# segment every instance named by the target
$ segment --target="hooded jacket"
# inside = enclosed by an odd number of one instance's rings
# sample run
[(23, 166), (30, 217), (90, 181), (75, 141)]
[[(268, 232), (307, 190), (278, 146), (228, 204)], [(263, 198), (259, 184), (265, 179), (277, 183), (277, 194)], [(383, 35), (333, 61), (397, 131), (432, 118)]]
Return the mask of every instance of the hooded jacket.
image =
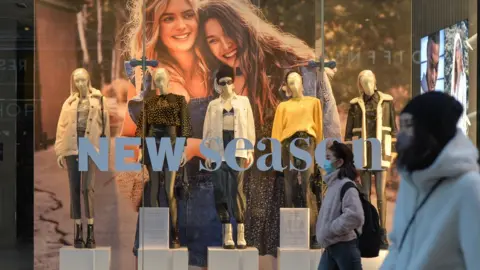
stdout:
[[(77, 108), (80, 98), (79, 90), (75, 87), (73, 77), (74, 70), (71, 76), (70, 87), (70, 95), (63, 104), (57, 126), (56, 139), (54, 147), (57, 157), (63, 156), (78, 155), (77, 121)], [(89, 110), (87, 123), (85, 133), (85, 137), (88, 138), (97, 151), (99, 151), (99, 141), (102, 131), (102, 120), (101, 99), (103, 99), (103, 111), (105, 133), (106, 137), (110, 137), (110, 125), (107, 104), (100, 91), (92, 87), (89, 80), (89, 91), (88, 95), (89, 103)]]
[(341, 195), (341, 189), (345, 183), (352, 182), (349, 178), (338, 179), (338, 169), (325, 177), (325, 181), (327, 185), (327, 191), (317, 218), (316, 229), (316, 234), (317, 240), (321, 247), (326, 248), (336, 243), (349, 241), (357, 238), (355, 231), (356, 228), (359, 234), (364, 223), (364, 213), (358, 191), (353, 188), (348, 189), (344, 195), (343, 200), (340, 199)]
[[(478, 171), (478, 151), (468, 138), (459, 130), (445, 147), (431, 166), (423, 170), (410, 173), (401, 172), (402, 177), (397, 199), (392, 231), (390, 235), (391, 245), (387, 256), (380, 270), (403, 270), (407, 269), (424, 270), (456, 270), (465, 269), (472, 270), (480, 268), (480, 177)], [(406, 236), (401, 251), (399, 245), (409, 221), (420, 203), (430, 190), (440, 179), (444, 179), (419, 211)]]

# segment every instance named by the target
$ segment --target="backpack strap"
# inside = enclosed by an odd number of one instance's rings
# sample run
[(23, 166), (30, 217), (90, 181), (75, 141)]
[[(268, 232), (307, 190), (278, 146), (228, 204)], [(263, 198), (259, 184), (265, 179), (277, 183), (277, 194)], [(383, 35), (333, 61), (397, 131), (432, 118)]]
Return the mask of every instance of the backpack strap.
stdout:
[(415, 210), (406, 227), (399, 243), (398, 250), (400, 251), (402, 247), (407, 235), (409, 230), (415, 219), (417, 214), (427, 201), (431, 195), (446, 178), (442, 178), (435, 183), (435, 184), (429, 191)]
[(347, 189), (354, 188), (358, 190), (355, 184), (356, 183), (354, 183), (350, 181), (349, 181), (343, 185), (341, 189), (340, 198), (340, 199), (342, 203), (345, 193), (349, 190)]
[[(359, 196), (360, 196), (360, 192), (357, 187), (355, 183), (351, 181), (349, 181), (343, 185), (340, 192), (340, 196), (341, 208), (342, 213), (343, 213), (342, 209), (343, 207), (342, 202), (343, 204), (343, 199), (345, 194), (350, 188), (354, 188), (359, 192)], [(360, 236), (360, 235), (357, 229), (354, 229), (354, 231), (358, 239)]]

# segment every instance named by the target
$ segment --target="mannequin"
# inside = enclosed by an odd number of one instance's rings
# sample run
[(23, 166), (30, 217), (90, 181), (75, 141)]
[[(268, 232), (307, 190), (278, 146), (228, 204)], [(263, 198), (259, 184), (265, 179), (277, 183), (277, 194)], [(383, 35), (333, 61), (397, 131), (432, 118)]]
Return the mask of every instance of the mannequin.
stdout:
[[(301, 184), (301, 193), (303, 197), (301, 201), (305, 202), (308, 208), (313, 211), (312, 205), (310, 183), (313, 176), (315, 167), (314, 163), (305, 171), (299, 171), (290, 169), (290, 164), (299, 169), (305, 168), (305, 162), (292, 156), (289, 149), (291, 142), (295, 139), (299, 138), (305, 140), (297, 140), (295, 145), (299, 148), (309, 152), (313, 160), (316, 145), (323, 140), (322, 109), (319, 98), (304, 95), (302, 76), (294, 70), (286, 74), (286, 85), (287, 95), (291, 95), (292, 98), (279, 104), (276, 111), (272, 131), (272, 138), (282, 142), (282, 154), (285, 170), (284, 169), (285, 181), (285, 207), (301, 207), (295, 203), (295, 197), (299, 192), (297, 189), (297, 183)], [(316, 249), (315, 224), (315, 220), (310, 219), (311, 243), (311, 247)]]
[[(217, 213), (223, 226), (223, 247), (226, 249), (234, 249), (235, 245), (232, 235), (232, 227), (229, 213), (233, 212), (237, 225), (237, 241), (236, 245), (238, 249), (245, 249), (247, 245), (245, 238), (245, 232), (244, 223), (245, 219), (246, 199), (243, 189), (244, 172), (236, 171), (228, 166), (225, 161), (224, 152), (225, 147), (235, 138), (241, 138), (248, 139), (254, 146), (255, 142), (255, 125), (251, 106), (248, 97), (236, 95), (233, 82), (235, 78), (233, 69), (225, 65), (221, 67), (216, 75), (216, 88), (221, 96), (209, 102), (205, 118), (203, 132), (203, 138), (206, 146), (214, 150), (222, 155), (222, 163), (218, 170), (213, 171), (212, 180), (214, 187), (215, 202)], [(241, 168), (253, 162), (253, 149), (249, 150), (243, 150), (245, 146), (243, 141), (238, 141), (235, 154), (238, 163)], [(208, 158), (206, 161), (206, 167), (210, 169), (217, 167)], [(210, 139), (221, 138), (220, 144)]]
[[(64, 103), (62, 107), (57, 127), (55, 146), (55, 150), (57, 158), (57, 163), (60, 168), (66, 168), (68, 172), (71, 204), (71, 217), (74, 221), (74, 248), (95, 248), (96, 244), (94, 234), (94, 195), (95, 173), (95, 165), (89, 158), (89, 170), (85, 172), (79, 171), (78, 156), (78, 139), (82, 137), (86, 137), (98, 151), (100, 137), (110, 137), (110, 127), (108, 110), (101, 92), (91, 86), (90, 78), (88, 73), (84, 68), (74, 70), (71, 77), (70, 95)], [(83, 192), (84, 201), (85, 215), (88, 220), (86, 241), (83, 240), (83, 227), (81, 217), (81, 209), (80, 192)]]
[(361, 138), (365, 139), (370, 138), (377, 138), (381, 143), (382, 157), (381, 161), (382, 167), (381, 171), (370, 170), (372, 158), (371, 145), (367, 141), (364, 145), (364, 155), (363, 166), (365, 169), (361, 174), (362, 191), (366, 194), (367, 198), (370, 199), (371, 191), (371, 180), (373, 175), (375, 178), (375, 183), (377, 198), (377, 207), (380, 215), (380, 219), (382, 230), (382, 248), (388, 248), (388, 244), (386, 234), (386, 215), (387, 211), (386, 190), (387, 172), (391, 165), (392, 155), (394, 151), (396, 133), (397, 131), (395, 119), (395, 113), (393, 101), (393, 97), (377, 90), (375, 74), (369, 70), (363, 70), (358, 77), (358, 86), (360, 93), (360, 97), (351, 100), (348, 115), (345, 134), (345, 142), (350, 143), (354, 140)]
[[(168, 137), (171, 139), (172, 147), (174, 147), (177, 136), (187, 138), (191, 137), (192, 131), (187, 103), (184, 96), (173, 94), (169, 92), (169, 76), (167, 71), (163, 68), (159, 68), (154, 73), (153, 80), (158, 90), (155, 89), (153, 93), (149, 93), (145, 99), (144, 107), (141, 111), (137, 121), (136, 136), (144, 138), (147, 137), (155, 137), (158, 149), (162, 137)], [(176, 173), (175, 171), (169, 171), (167, 166), (164, 163), (163, 173), (165, 184), (165, 191), (168, 199), (172, 229), (172, 248), (180, 248), (178, 225), (177, 227), (177, 203), (174, 192)], [(160, 186), (161, 172), (154, 171), (148, 154), (145, 150), (143, 139), (141, 149), (139, 156), (139, 160), (146, 166), (149, 173), (150, 190), (145, 190), (144, 197), (146, 200), (146, 207), (159, 207), (158, 197)], [(180, 166), (184, 166), (186, 162), (186, 155), (183, 151)], [(145, 136), (143, 127), (144, 119), (145, 121)]]

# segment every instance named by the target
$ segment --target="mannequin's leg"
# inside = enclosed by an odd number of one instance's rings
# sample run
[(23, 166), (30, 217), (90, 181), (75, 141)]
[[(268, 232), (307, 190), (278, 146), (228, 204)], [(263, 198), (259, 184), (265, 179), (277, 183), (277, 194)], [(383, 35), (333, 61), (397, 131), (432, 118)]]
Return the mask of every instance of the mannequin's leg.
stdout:
[(293, 200), (296, 193), (294, 193), (295, 189), (294, 188), (296, 185), (297, 181), (295, 171), (291, 170), (290, 169), (290, 160), (294, 160), (290, 153), (289, 149), (284, 148), (282, 152), (283, 153), (283, 157), (284, 165), (282, 165), (287, 167), (284, 171), (284, 188), (285, 204), (285, 208), (293, 208), (294, 206)]
[(86, 247), (89, 248), (95, 248), (96, 244), (94, 234), (94, 226), (93, 222), (94, 216), (94, 196), (95, 176), (95, 172), (96, 166), (89, 157), (88, 163), (89, 161), (89, 170), (86, 172), (82, 172), (82, 189), (86, 214), (87, 219), (88, 219)]
[(160, 176), (158, 171), (154, 171), (152, 165), (150, 164), (146, 164), (149, 176), (150, 187), (148, 190), (144, 190), (144, 207), (158, 207), (158, 202), (160, 183)]
[(83, 248), (85, 245), (83, 238), (83, 227), (81, 221), (81, 207), (80, 203), (81, 199), (81, 173), (78, 167), (78, 156), (69, 156), (65, 157), (68, 174), (69, 179), (70, 199), (70, 212), (71, 218), (75, 220), (74, 229), (74, 248)]
[(379, 171), (375, 172), (376, 193), (377, 199), (377, 206), (379, 213), (380, 220), (380, 224), (382, 228), (382, 248), (387, 250), (388, 246), (386, 227), (387, 205), (386, 195), (386, 191), (387, 171), (385, 170), (383, 171)]
[(369, 201), (370, 201), (371, 191), (371, 181), (372, 175), (370, 171), (366, 170), (360, 172), (361, 184), (361, 189), (362, 193), (364, 193)]
[(175, 195), (175, 183), (176, 171), (169, 171), (164, 169), (165, 181), (165, 189), (168, 201), (171, 221), (172, 225), (173, 237), (172, 236), (173, 242), (172, 248), (180, 248), (179, 234), (179, 230), (177, 222), (177, 201)]
[[(233, 206), (234, 213), (237, 224), (237, 248), (242, 249), (246, 248), (247, 244), (245, 238), (244, 218), (246, 206), (246, 198), (244, 192), (244, 172), (242, 171), (237, 172), (231, 169), (230, 170), (231, 176), (234, 181), (232, 184), (232, 191), (231, 195), (235, 197), (235, 202)], [(244, 166), (246, 160), (242, 158), (238, 158), (237, 162), (241, 168)]]
[[(315, 170), (314, 153), (316, 145), (313, 139), (310, 139), (309, 144), (303, 143), (300, 144), (301, 148), (309, 153), (312, 158), (312, 162), (307, 170), (300, 172), (301, 178), (302, 195), (306, 203), (306, 207), (310, 210), (310, 230), (311, 239), (310, 248), (315, 249), (321, 248), (316, 241), (316, 218), (313, 218), (317, 215), (318, 211), (312, 197), (312, 191), (310, 187), (312, 183), (312, 179), (314, 175)], [(299, 168), (303, 168), (306, 166), (306, 162), (302, 161)]]
[[(228, 210), (228, 206), (226, 196), (226, 189), (228, 177), (228, 169), (223, 162), (219, 169), (212, 173), (212, 180), (214, 187), (215, 207), (216, 205), (217, 214), (222, 224), (223, 236), (223, 247), (226, 249), (235, 249), (235, 244), (233, 240), (233, 231), (232, 226), (230, 222), (230, 216)], [(212, 167), (215, 167), (216, 165), (212, 163)]]

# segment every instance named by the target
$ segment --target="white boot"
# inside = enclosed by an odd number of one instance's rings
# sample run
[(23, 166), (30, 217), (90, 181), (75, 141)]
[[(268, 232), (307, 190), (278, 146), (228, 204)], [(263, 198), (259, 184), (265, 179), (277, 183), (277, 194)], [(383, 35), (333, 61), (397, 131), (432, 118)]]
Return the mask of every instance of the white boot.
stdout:
[(237, 248), (240, 249), (244, 249), (248, 246), (247, 245), (245, 238), (245, 231), (244, 224), (238, 224), (237, 227)]
[(235, 244), (233, 240), (232, 233), (232, 225), (230, 224), (223, 224), (223, 248), (226, 249), (233, 249), (235, 248)]

